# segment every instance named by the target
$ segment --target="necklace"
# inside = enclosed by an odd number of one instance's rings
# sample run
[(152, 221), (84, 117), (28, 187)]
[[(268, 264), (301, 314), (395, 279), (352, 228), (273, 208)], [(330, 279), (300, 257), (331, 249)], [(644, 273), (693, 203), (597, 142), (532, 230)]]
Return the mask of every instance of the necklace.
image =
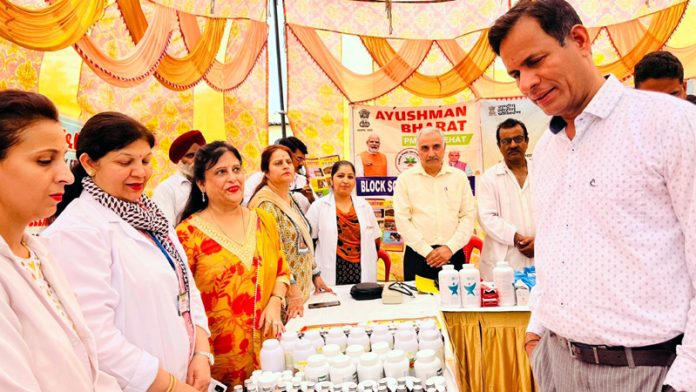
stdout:
[(243, 209), (241, 211), (241, 216), (243, 230), (241, 238), (241, 241), (236, 240), (229, 236), (226, 230), (224, 230), (222, 226), (218, 223), (217, 219), (212, 212), (212, 210), (208, 210), (207, 214), (220, 232), (226, 237), (230, 240), (239, 243), (243, 243), (246, 236), (247, 230), (247, 225), (248, 215), (245, 219), (245, 215), (243, 207), (238, 207)]

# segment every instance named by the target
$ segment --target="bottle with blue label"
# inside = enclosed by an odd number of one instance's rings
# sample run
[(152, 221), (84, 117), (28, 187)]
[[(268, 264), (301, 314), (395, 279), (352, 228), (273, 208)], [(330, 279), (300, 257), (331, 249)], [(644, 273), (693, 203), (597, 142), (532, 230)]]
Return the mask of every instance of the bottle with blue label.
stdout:
[(480, 272), (473, 264), (464, 264), (462, 268), (459, 272), (461, 291), (462, 307), (467, 308), (477, 308), (481, 306)]
[(461, 295), (460, 288), (459, 273), (455, 270), (453, 265), (449, 264), (443, 266), (438, 275), (438, 279), (440, 295), (441, 306), (457, 308), (461, 307)]

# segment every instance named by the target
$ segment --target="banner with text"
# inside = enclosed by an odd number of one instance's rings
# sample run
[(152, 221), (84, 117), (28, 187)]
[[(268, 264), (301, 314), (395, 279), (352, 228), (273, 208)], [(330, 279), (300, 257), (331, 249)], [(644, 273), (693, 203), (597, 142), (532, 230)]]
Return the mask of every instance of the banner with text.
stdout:
[(479, 108), (478, 102), (471, 102), (444, 106), (416, 107), (386, 107), (359, 105), (352, 105), (352, 149), (358, 177), (392, 177), (417, 164), (419, 160), (416, 148), (416, 136), (418, 131), (426, 127), (435, 127), (441, 129), (445, 136), (446, 147), (445, 162), (466, 171), (470, 175), (480, 174), (483, 165)]
[(531, 101), (525, 98), (505, 100), (486, 100), (480, 101), (481, 119), (481, 127), (483, 151), (484, 163), (484, 170), (503, 160), (497, 144), (496, 133), (498, 125), (509, 118), (513, 118), (524, 123), (528, 131), (529, 141), (527, 152), (527, 156), (531, 156), (537, 141), (548, 128), (550, 117), (546, 114)]

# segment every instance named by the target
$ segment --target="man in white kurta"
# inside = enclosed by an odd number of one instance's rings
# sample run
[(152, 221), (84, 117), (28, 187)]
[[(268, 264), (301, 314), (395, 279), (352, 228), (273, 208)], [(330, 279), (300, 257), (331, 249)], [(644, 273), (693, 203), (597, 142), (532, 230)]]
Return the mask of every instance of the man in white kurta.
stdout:
[(169, 153), (170, 160), (177, 165), (178, 171), (163, 181), (154, 189), (152, 199), (162, 211), (172, 226), (175, 227), (181, 219), (181, 215), (189, 198), (192, 184), (191, 179), (193, 175), (193, 165), (196, 151), (202, 146), (206, 144), (206, 140), (200, 131), (196, 130), (192, 130), (181, 135), (173, 142), (170, 148)]
[(493, 280), (492, 271), (498, 261), (507, 261), (516, 270), (521, 270), (527, 266), (533, 265), (535, 227), (532, 212), (532, 192), (531, 179), (529, 175), (531, 162), (525, 156), (529, 140), (526, 126), (520, 121), (513, 119), (507, 119), (498, 126), (496, 133), (497, 143), (504, 160), (488, 169), (479, 180), (477, 191), (479, 222), (486, 234), (479, 268), (483, 279), (489, 281)]

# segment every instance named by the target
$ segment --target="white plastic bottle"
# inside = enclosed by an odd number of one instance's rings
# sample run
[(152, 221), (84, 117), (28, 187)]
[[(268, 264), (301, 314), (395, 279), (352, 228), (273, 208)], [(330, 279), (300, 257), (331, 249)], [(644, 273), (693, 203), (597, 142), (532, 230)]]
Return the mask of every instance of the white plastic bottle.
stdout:
[(480, 272), (471, 264), (464, 264), (462, 268), (459, 272), (461, 293), (462, 308), (477, 308), (481, 306)]
[(356, 344), (363, 346), (365, 352), (370, 352), (370, 340), (366, 333), (365, 329), (362, 327), (355, 327), (351, 329), (351, 330), (347, 338), (347, 344), (348, 346)]
[(418, 350), (418, 341), (416, 336), (415, 331), (403, 330), (397, 330), (395, 337), (394, 349), (402, 350), (405, 354), (410, 363), (412, 364), (416, 354)]
[(422, 321), (419, 325), (419, 334), (425, 331), (432, 330), (436, 330), (440, 331), (435, 320), (431, 319), (427, 319)]
[(417, 352), (414, 368), (416, 377), (421, 379), (427, 379), (436, 376), (441, 376), (443, 372), (442, 369), (442, 363), (439, 358), (437, 358), (435, 351), (428, 349)]
[(365, 381), (377, 381), (383, 377), (383, 368), (379, 358), (378, 354), (372, 352), (370, 353), (365, 353), (360, 356), (359, 362), (357, 368), (358, 378), (361, 383)]
[(294, 368), (298, 371), (303, 371), (307, 364), (307, 361), (310, 356), (316, 354), (316, 352), (309, 341), (303, 340), (299, 340), (295, 345), (293, 352)]
[(419, 351), (429, 349), (435, 351), (436, 355), (440, 360), (440, 361), (444, 362), (444, 344), (440, 334), (439, 330), (427, 330), (421, 332), (419, 336)]
[(340, 348), (341, 352), (345, 351), (347, 339), (342, 329), (337, 327), (332, 327), (329, 331), (325, 338), (325, 344), (337, 344)]
[(307, 361), (307, 365), (304, 370), (305, 378), (308, 381), (314, 382), (316, 383), (329, 380), (329, 375), (330, 367), (328, 362), (325, 356), (321, 354), (314, 354), (309, 357)]
[(372, 345), (372, 352), (378, 355), (379, 359), (383, 364), (384, 361), (384, 356), (392, 349), (387, 342), (377, 342)]
[(339, 346), (336, 344), (326, 344), (322, 349), (322, 354), (326, 357), (328, 362), (334, 357), (340, 354), (341, 354), (341, 350)]
[(351, 359), (351, 358), (346, 355), (341, 354), (333, 358), (330, 364), (330, 379), (334, 384), (338, 384), (346, 382), (357, 382), (357, 373), (356, 368)]
[(282, 334), (280, 342), (282, 347), (283, 347), (285, 359), (285, 366), (286, 370), (292, 370), (293, 368), (294, 362), (292, 353), (296, 342), (299, 341), (298, 334), (294, 332), (287, 331)]
[(384, 324), (379, 324), (373, 327), (372, 333), (370, 337), (370, 342), (373, 347), (375, 343), (382, 342), (386, 342), (391, 350), (393, 346), (393, 336), (389, 330), (388, 326)]
[(516, 302), (515, 298), (514, 277), (514, 269), (505, 261), (499, 261), (493, 271), (494, 282), (498, 292), (498, 302), (499, 306), (514, 306)]
[(365, 351), (363, 346), (359, 344), (352, 344), (347, 346), (345, 354), (350, 357), (356, 367), (357, 367), (359, 360), (360, 357)]
[(442, 266), (442, 270), (438, 273), (438, 278), (440, 294), (440, 302), (443, 307), (459, 308), (461, 305), (461, 298), (459, 278), (459, 273), (455, 270), (453, 265), (447, 264)]
[(277, 339), (268, 339), (263, 342), (261, 350), (259, 354), (261, 369), (265, 371), (280, 372), (285, 369), (285, 355), (282, 347)]
[(302, 340), (308, 340), (317, 353), (321, 353), (321, 350), (325, 343), (323, 338), (318, 330), (309, 330), (304, 333)]
[(394, 349), (385, 355), (384, 363), (383, 365), (384, 369), (385, 377), (394, 378), (405, 377), (409, 375), (409, 361), (405, 354), (403, 350), (398, 349)]

